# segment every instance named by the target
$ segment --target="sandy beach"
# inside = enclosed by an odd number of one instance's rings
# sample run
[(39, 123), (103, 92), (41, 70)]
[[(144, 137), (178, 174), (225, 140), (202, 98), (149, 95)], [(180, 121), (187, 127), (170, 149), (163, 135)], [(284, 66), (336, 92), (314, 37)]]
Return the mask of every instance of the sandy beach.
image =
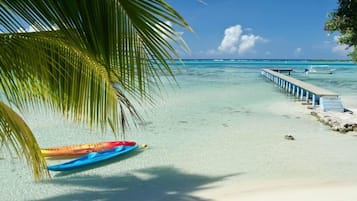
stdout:
[(247, 184), (243, 186), (238, 186), (226, 188), (217, 190), (202, 192), (202, 196), (206, 196), (213, 200), (217, 200), (232, 201), (236, 200), (247, 201), (282, 201), (286, 200), (293, 201), (299, 201), (303, 200), (314, 201), (343, 201), (356, 200), (357, 196), (357, 191), (356, 182), (330, 183), (309, 183), (303, 182), (299, 183), (290, 181), (284, 181), (279, 184), (278, 183), (270, 184), (265, 183), (261, 184)]
[(0, 1), (0, 201), (357, 201), (357, 0), (299, 1), (276, 1), (198, 0), (182, 1), (168, 0), (48, 1)]
[[(279, 88), (259, 77), (259, 71), (243, 69), (245, 73), (233, 68), (210, 68), (206, 69), (189, 69), (182, 75), (177, 76), (181, 87), (164, 91), (162, 98), (157, 98), (155, 106), (144, 105), (139, 109), (145, 120), (138, 128), (132, 127), (126, 135), (126, 139), (135, 141), (140, 144), (148, 144), (149, 148), (136, 153), (132, 156), (98, 167), (67, 173), (51, 173), (53, 179), (36, 183), (23, 161), (2, 154), (0, 159), (1, 200), (53, 200), (57, 201), (72, 200), (185, 201), (283, 201), (287, 200), (298, 201), (348, 201), (357, 200), (357, 160), (354, 160), (357, 152), (357, 132), (341, 134), (318, 122), (309, 109), (295, 98), (281, 92)], [(36, 134), (41, 147), (114, 140), (116, 138), (110, 133), (105, 134), (62, 120), (60, 116), (38, 111), (26, 114), (27, 121)], [(288, 134), (295, 136), (295, 141), (283, 139)], [(65, 160), (48, 160), (49, 164), (59, 163)], [(342, 99), (352, 101), (353, 96)]]

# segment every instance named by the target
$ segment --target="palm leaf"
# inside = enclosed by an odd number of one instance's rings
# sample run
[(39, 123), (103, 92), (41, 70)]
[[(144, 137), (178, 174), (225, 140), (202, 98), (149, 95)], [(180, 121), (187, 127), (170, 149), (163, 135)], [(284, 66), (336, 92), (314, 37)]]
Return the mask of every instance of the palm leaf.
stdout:
[[(169, 5), (165, 1), (159, 0), (107, 0), (104, 4), (102, 0), (82, 0), (72, 1), (40, 0), (36, 1), (30, 0), (3, 0), (4, 4), (13, 10), (17, 11), (17, 15), (26, 22), (33, 25), (39, 30), (46, 30), (54, 25), (66, 33), (73, 42), (86, 49), (94, 55), (99, 62), (107, 68), (116, 81), (120, 80), (121, 87), (129, 92), (144, 95), (148, 95), (147, 90), (152, 89), (150, 86), (160, 80), (158, 75), (162, 74), (172, 76), (173, 74), (167, 61), (179, 56), (171, 43), (175, 43), (187, 49), (185, 44), (180, 36), (177, 36), (176, 31), (164, 22), (169, 21), (176, 25), (190, 29), (186, 21)], [(16, 21), (16, 15), (7, 20), (8, 24), (10, 20)], [(11, 27), (6, 30), (20, 29), (20, 27)], [(170, 42), (166, 39), (170, 38)]]
[[(169, 64), (178, 56), (174, 46), (178, 46), (187, 49), (186, 45), (174, 29), (164, 22), (169, 21), (178, 26), (191, 30), (187, 23), (172, 7), (162, 0), (75, 0), (71, 1), (61, 0), (0, 0), (0, 33), (0, 69), (0, 89), (11, 106), (21, 111), (44, 103), (54, 110), (62, 113), (69, 119), (105, 129), (109, 125), (116, 134), (121, 127), (123, 133), (127, 123), (126, 113), (130, 113), (134, 119), (139, 117), (130, 99), (146, 98), (151, 101), (151, 92), (160, 86), (162, 76), (174, 76)], [(20, 143), (16, 150), (23, 149), (34, 150), (34, 154), (38, 153), (38, 147)], [(24, 30), (29, 25), (39, 32), (33, 33), (16, 33), (20, 30)], [(16, 122), (13, 115), (3, 121), (10, 121)], [(42, 160), (41, 156), (29, 158), (25, 155), (30, 160)], [(20, 132), (14, 128), (12, 132)]]
[[(0, 34), (0, 74), (0, 88), (9, 104), (21, 111), (39, 104), (44, 104), (56, 111), (62, 112), (67, 118), (75, 121), (88, 123), (90, 126), (95, 125), (100, 125), (102, 129), (107, 128), (106, 124), (110, 125), (114, 132), (120, 128), (119, 123), (124, 130), (126, 123), (126, 118), (124, 112), (124, 107), (135, 116), (139, 117), (131, 104), (119, 89), (115, 89), (112, 85), (105, 68), (87, 55), (85, 51), (80, 51), (69, 44), (63, 41), (58, 33), (42, 33), (3, 34)], [(5, 137), (2, 137), (2, 142), (7, 142), (14, 147), (15, 152), (21, 156), (23, 153), (26, 159), (33, 162), (32, 164), (36, 179), (44, 176), (43, 159), (39, 151), (38, 145), (34, 146), (28, 141), (29, 144), (25, 144), (23, 139), (16, 137), (25, 134), (32, 135), (27, 126), (25, 131), (19, 130), (25, 126), (24, 122), (19, 122), (20, 117), (15, 115), (10, 115), (10, 112), (4, 112), (1, 127), (4, 131)], [(23, 149), (25, 153), (19, 152), (19, 146)], [(27, 152), (33, 149), (32, 156)], [(9, 107), (3, 104), (6, 109), (10, 111)], [(58, 37), (52, 37), (51, 34), (56, 34)], [(14, 126), (19, 123), (19, 127)], [(12, 134), (15, 138), (10, 138)], [(18, 144), (13, 143), (18, 140)], [(117, 104), (119, 99), (119, 108)], [(7, 127), (11, 127), (10, 131)], [(35, 165), (39, 163), (39, 167)]]
[(0, 141), (7, 149), (11, 153), (13, 150), (19, 157), (24, 156), (27, 160), (28, 164), (32, 167), (33, 172), (36, 179), (49, 175), (46, 162), (41, 155), (39, 146), (30, 129), (19, 115), (13, 110), (1, 101), (0, 102)]
[(119, 127), (117, 100), (136, 115), (135, 110), (125, 97), (121, 96), (121, 92), (112, 87), (112, 83), (105, 68), (89, 56), (85, 51), (81, 51), (62, 40), (60, 33), (47, 33), (41, 32), (39, 33), (5, 34), (0, 34), (0, 44), (2, 48), (0, 51), (0, 74), (2, 78), (0, 82), (2, 89), (10, 103), (21, 110), (31, 107), (39, 103), (46, 104), (51, 108), (62, 113), (69, 119), (77, 121), (89, 123), (90, 127), (100, 125), (103, 129), (108, 121), (112, 122), (116, 132)]

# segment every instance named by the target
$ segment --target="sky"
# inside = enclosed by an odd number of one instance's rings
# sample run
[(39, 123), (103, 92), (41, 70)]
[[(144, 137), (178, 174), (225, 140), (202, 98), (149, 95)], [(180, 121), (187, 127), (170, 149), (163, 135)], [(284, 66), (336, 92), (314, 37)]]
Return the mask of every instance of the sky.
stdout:
[(194, 32), (178, 29), (190, 48), (190, 53), (185, 53), (179, 50), (182, 58), (191, 59), (202, 59), (206, 58), (219, 59), (350, 59), (347, 55), (350, 50), (346, 50), (346, 46), (337, 43), (337, 39), (340, 33), (334, 33), (330, 34), (324, 30), (324, 23), (328, 18), (328, 14), (338, 8), (337, 0), (167, 0), (167, 2), (183, 16), (193, 29)]

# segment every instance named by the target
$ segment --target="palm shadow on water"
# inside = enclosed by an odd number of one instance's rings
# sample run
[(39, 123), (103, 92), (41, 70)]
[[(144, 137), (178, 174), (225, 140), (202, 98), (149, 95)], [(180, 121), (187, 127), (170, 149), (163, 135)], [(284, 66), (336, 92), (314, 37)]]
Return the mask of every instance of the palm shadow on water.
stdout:
[(173, 167), (165, 166), (160, 167), (154, 167), (135, 170), (125, 175), (115, 176), (108, 176), (104, 177), (96, 175), (90, 176), (79, 176), (73, 175), (70, 177), (58, 177), (48, 182), (49, 184), (63, 186), (72, 186), (75, 188), (83, 189), (75, 192), (49, 197), (40, 200), (44, 201), (87, 200), (85, 201), (98, 200), (109, 201), (113, 200), (128, 201), (206, 201), (210, 200), (195, 196), (191, 194), (200, 190), (212, 188), (213, 183), (225, 180), (226, 178), (240, 175), (242, 173), (220, 176), (209, 176), (185, 173)]

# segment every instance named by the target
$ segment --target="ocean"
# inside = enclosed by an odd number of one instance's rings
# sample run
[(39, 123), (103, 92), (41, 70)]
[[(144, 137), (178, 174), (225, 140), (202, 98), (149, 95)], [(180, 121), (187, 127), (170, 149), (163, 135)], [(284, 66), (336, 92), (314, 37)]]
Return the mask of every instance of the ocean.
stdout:
[[(254, 73), (258, 72), (263, 68), (293, 68), (292, 76), (296, 78), (334, 91), (342, 95), (357, 94), (356, 76), (357, 74), (357, 65), (351, 61), (331, 61), (287, 60), (184, 60), (183, 69), (191, 73), (198, 69), (203, 75), (206, 71), (207, 73), (215, 69), (217, 70), (217, 76), (227, 76), (227, 73), (223, 73), (226, 71), (229, 73)], [(333, 74), (310, 74), (308, 77), (303, 71), (312, 67), (317, 70), (336, 69)], [(188, 75), (183, 72), (183, 76)]]
[[(181, 74), (184, 77), (190, 75), (197, 75), (201, 74), (202, 78), (211, 75), (221, 81), (227, 79), (232, 82), (247, 82), (251, 81), (255, 82), (258, 77), (259, 81), (265, 81), (260, 79), (259, 73), (262, 68), (292, 68), (293, 70), (291, 76), (298, 79), (332, 91), (344, 97), (355, 97), (357, 94), (357, 65), (351, 61), (326, 61), (304, 60), (184, 60), (184, 65), (179, 67), (185, 72)], [(311, 68), (320, 71), (331, 69), (335, 69), (332, 74), (305, 74), (305, 69), (309, 69)], [(348, 100), (348, 105), (352, 104), (353, 108), (357, 106), (357, 101)], [(356, 102), (355, 104), (350, 102)]]
[[(236, 192), (254, 190), (258, 183), (263, 188), (267, 188), (285, 185), (289, 186), (345, 182), (357, 182), (357, 162), (355, 155), (357, 151), (357, 133), (340, 134), (319, 122), (310, 114), (311, 110), (294, 97), (288, 94), (260, 75), (261, 68), (280, 67), (293, 68), (292, 77), (320, 86), (340, 94), (343, 104), (350, 108), (357, 108), (357, 65), (347, 61), (264, 60), (185, 60), (174, 69), (176, 81), (163, 79), (164, 84), (159, 95), (155, 96), (154, 104), (138, 104), (138, 109), (144, 120), (136, 127), (132, 125), (126, 134), (125, 139), (147, 144), (148, 148), (132, 156), (100, 167), (68, 173), (51, 173), (53, 179), (43, 182), (34, 182), (30, 171), (22, 161), (4, 155), (0, 161), (0, 180), (3, 184), (0, 193), (3, 200), (89, 200), (128, 200), (133, 201), (176, 200), (209, 200), (208, 191), (230, 189)], [(57, 115), (38, 112), (24, 115), (35, 133), (39, 143), (44, 147), (112, 140), (116, 138), (110, 133), (103, 134), (63, 120)], [(302, 72), (311, 66), (323, 69), (336, 69), (333, 74), (307, 75)], [(288, 134), (294, 136), (296, 140), (290, 142), (283, 137)], [(62, 161), (48, 160), (49, 165)]]

